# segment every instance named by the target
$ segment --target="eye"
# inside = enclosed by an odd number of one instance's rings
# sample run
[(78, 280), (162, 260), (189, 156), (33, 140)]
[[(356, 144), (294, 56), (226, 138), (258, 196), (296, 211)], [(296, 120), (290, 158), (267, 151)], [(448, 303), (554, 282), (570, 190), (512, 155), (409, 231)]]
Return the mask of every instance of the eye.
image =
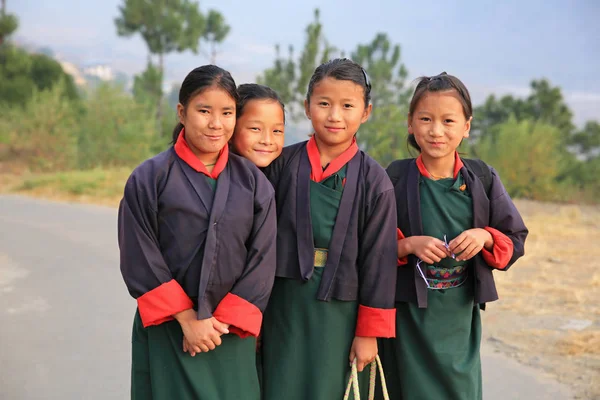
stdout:
[(348, 108), (352, 108), (354, 107), (353, 104), (350, 104), (348, 103), (343, 105), (345, 106), (343, 107)]
[(430, 118), (428, 117), (421, 117), (420, 120), (424, 122), (429, 122), (430, 120)]
[(233, 114), (233, 112), (231, 111), (227, 111), (222, 114), (228, 116), (234, 115)]
[(208, 114), (209, 112), (209, 110), (207, 109), (199, 109), (198, 111), (203, 114)]
[(256, 132), (260, 131), (260, 128), (256, 127), (250, 127), (249, 129), (254, 132)]
[(448, 123), (453, 123), (454, 121), (450, 119), (447, 119), (443, 122)]
[(279, 135), (283, 135), (284, 133), (284, 131), (282, 130), (274, 130), (273, 133)]
[(326, 103), (328, 102), (322, 101), (317, 104), (320, 106), (327, 106), (330, 104)]

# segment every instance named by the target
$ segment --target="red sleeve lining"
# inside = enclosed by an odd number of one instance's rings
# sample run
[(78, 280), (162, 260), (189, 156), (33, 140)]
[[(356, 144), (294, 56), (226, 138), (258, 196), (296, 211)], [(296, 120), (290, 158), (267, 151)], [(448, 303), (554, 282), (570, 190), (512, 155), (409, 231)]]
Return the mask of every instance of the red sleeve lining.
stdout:
[(173, 315), (193, 307), (193, 303), (176, 280), (173, 279), (144, 294), (137, 299), (141, 319), (144, 327), (160, 324), (173, 319)]
[(501, 232), (491, 227), (485, 227), (484, 229), (489, 232), (492, 236), (494, 244), (491, 252), (484, 248), (482, 251), (482, 255), (486, 263), (491, 267), (499, 269), (505, 269), (509, 262), (513, 254), (514, 247), (510, 238)]
[[(397, 266), (407, 265), (406, 264), (408, 263), (408, 259), (406, 255), (405, 257), (399, 258), (398, 257)], [(406, 238), (405, 237), (405, 236), (399, 228), (397, 228), (397, 239), (398, 241)]]
[(228, 293), (219, 304), (212, 316), (221, 322), (231, 325), (229, 329), (231, 333), (233, 333), (243, 338), (250, 336), (258, 337), (262, 321), (262, 313), (258, 307), (244, 299), (232, 293)]
[(391, 338), (395, 337), (396, 329), (396, 309), (387, 309), (375, 308), (359, 305), (357, 322), (355, 336), (372, 337)]

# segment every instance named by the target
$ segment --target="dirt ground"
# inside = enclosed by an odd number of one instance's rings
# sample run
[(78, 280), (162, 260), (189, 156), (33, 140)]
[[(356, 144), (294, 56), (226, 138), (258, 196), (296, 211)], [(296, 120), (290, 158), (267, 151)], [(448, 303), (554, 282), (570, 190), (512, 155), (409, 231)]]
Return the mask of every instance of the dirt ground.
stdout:
[(560, 381), (573, 387), (580, 399), (600, 399), (600, 207), (548, 204), (529, 201), (517, 201), (517, 206), (521, 212), (530, 231), (526, 244), (526, 255), (507, 271), (495, 273), (500, 300), (489, 304), (483, 316), (484, 340), (496, 350), (515, 358), (520, 362), (543, 370)]
[[(524, 364), (540, 369), (561, 382), (573, 387), (579, 399), (600, 399), (600, 206), (560, 205), (521, 200), (516, 202), (530, 231), (526, 246), (526, 255), (507, 271), (495, 273), (500, 300), (489, 304), (483, 315), (484, 342), (495, 350), (514, 358)], [(64, 193), (51, 185), (31, 188), (20, 192), (24, 194), (64, 201), (92, 203), (117, 207), (120, 197), (114, 190), (106, 191), (104, 197), (85, 194)], [(20, 179), (10, 174), (0, 174), (0, 193), (13, 191)], [(127, 175), (107, 178), (111, 184), (118, 184), (120, 189)]]

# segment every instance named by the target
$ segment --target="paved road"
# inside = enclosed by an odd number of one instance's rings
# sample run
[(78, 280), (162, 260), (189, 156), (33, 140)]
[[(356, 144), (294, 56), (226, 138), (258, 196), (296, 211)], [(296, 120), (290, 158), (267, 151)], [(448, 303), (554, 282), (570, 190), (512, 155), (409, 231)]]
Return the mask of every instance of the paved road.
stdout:
[[(0, 196), (0, 400), (70, 400), (127, 399), (129, 387), (130, 350), (129, 337), (135, 303), (129, 296), (119, 273), (116, 237), (116, 213), (114, 209), (91, 206), (62, 204), (15, 196)], [(568, 389), (553, 382), (537, 372), (484, 349), (483, 355), (485, 392), (485, 400), (562, 400), (571, 399)]]

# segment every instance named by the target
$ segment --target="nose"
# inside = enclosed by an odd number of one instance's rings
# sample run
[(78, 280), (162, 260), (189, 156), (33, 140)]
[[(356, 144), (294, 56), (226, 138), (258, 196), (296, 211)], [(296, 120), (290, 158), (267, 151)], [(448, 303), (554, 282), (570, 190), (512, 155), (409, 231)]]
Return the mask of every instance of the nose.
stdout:
[(328, 115), (328, 120), (333, 122), (335, 121), (339, 121), (341, 117), (341, 113), (339, 107), (335, 106), (334, 106), (330, 108), (329, 117)]
[(431, 129), (430, 134), (435, 137), (440, 137), (444, 135), (444, 127), (442, 123), (440, 122), (434, 122), (431, 127)]
[(212, 117), (209, 122), (209, 128), (217, 130), (222, 128), (223, 126), (222, 122), (219, 115), (215, 114), (213, 114)]
[(273, 142), (273, 132), (267, 129), (265, 130), (264, 130), (260, 138), (260, 144), (267, 145), (267, 146), (272, 144)]

